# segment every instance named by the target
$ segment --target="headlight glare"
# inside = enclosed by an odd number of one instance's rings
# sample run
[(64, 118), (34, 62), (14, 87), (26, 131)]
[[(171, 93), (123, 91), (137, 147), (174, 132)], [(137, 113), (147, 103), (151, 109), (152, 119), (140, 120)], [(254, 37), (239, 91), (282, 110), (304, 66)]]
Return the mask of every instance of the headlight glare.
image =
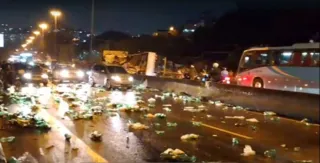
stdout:
[(64, 77), (69, 77), (69, 71), (67, 70), (62, 70), (60, 73), (61, 76)]
[(83, 77), (85, 75), (83, 71), (79, 70), (78, 72), (77, 70), (77, 76), (79, 77)]
[(112, 76), (111, 78), (115, 81), (120, 82), (121, 80), (122, 79), (118, 76)]
[(129, 77), (128, 79), (131, 83), (132, 81), (133, 83), (134, 79), (133, 77)]
[(22, 76), (27, 79), (31, 79), (32, 77), (31, 73), (26, 73)]
[(48, 79), (48, 75), (44, 73), (44, 74), (41, 75), (42, 78), (47, 79)]

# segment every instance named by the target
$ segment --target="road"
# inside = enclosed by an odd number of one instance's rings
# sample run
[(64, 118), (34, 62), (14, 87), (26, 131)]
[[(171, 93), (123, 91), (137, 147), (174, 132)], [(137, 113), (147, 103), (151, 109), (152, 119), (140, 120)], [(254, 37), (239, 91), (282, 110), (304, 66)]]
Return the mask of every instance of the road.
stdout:
[[(4, 124), (4, 120), (0, 120), (0, 137), (15, 136), (15, 141), (11, 143), (2, 143), (7, 159), (11, 156), (20, 157), (24, 152), (28, 152), (40, 162), (116, 162), (156, 162), (165, 161), (160, 158), (160, 154), (168, 148), (180, 149), (190, 156), (195, 156), (197, 161), (214, 162), (292, 162), (298, 160), (311, 160), (315, 163), (319, 162), (319, 125), (306, 125), (300, 122), (284, 118), (277, 120), (259, 113), (242, 110), (229, 109), (206, 102), (200, 103), (184, 103), (169, 97), (164, 99), (156, 98), (155, 107), (146, 112), (129, 112), (119, 111), (115, 113), (107, 112), (102, 115), (93, 116), (93, 120), (72, 120), (63, 114), (69, 109), (68, 101), (63, 97), (59, 103), (54, 101), (53, 97), (62, 97), (56, 94), (52, 95), (48, 92), (42, 92), (41, 101), (42, 105), (47, 105), (48, 109), (41, 109), (39, 114), (51, 124), (52, 128), (49, 132), (41, 132), (35, 129), (14, 127)], [(135, 92), (104, 91), (99, 92), (97, 88), (91, 88), (84, 86), (74, 91), (81, 97), (95, 101), (94, 106), (98, 103), (105, 108), (107, 101), (117, 103), (136, 103), (139, 96), (148, 104), (148, 99), (162, 92), (152, 91), (145, 91), (140, 95)], [(128, 127), (128, 122), (140, 122), (150, 128), (145, 130), (133, 130)], [(89, 136), (91, 132), (96, 130), (103, 134), (101, 143), (92, 141)], [(204, 104), (205, 112), (193, 112), (183, 111), (184, 107), (189, 106), (197, 107)], [(198, 139), (194, 141), (181, 141), (180, 136), (191, 133), (199, 135)], [(252, 156), (242, 156), (244, 145), (250, 145), (256, 154)], [(167, 117), (163, 119), (144, 117), (149, 113), (164, 113)], [(264, 157), (264, 152), (271, 149), (276, 149), (276, 158), (270, 158)], [(71, 143), (67, 142), (64, 137), (66, 133), (72, 136)], [(230, 119), (225, 116), (242, 116), (246, 119)], [(177, 127), (168, 127), (167, 122), (177, 122)], [(169, 112), (162, 109), (168, 104), (172, 105)], [(254, 118), (260, 122), (246, 122), (247, 118)], [(232, 139), (237, 137), (239, 144), (233, 145)], [(201, 122), (199, 126), (192, 125), (194, 121)], [(10, 111), (19, 106), (10, 105)], [(165, 131), (161, 135), (155, 131)], [(53, 87), (57, 89), (62, 87)]]

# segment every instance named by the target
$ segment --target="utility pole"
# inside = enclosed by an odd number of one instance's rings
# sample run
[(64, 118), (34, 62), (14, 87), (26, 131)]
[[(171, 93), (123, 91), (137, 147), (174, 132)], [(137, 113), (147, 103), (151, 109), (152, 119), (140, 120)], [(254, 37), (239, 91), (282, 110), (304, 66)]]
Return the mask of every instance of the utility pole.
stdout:
[(93, 50), (93, 46), (94, 32), (94, 21), (95, 7), (95, 0), (92, 0), (92, 4), (91, 15), (91, 32), (90, 37), (91, 35), (90, 40), (90, 55), (92, 55)]

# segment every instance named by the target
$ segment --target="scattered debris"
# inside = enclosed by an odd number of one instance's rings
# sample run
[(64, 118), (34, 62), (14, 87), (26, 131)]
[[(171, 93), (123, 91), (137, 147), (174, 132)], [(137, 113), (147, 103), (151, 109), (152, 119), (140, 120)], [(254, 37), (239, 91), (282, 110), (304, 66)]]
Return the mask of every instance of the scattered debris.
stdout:
[(157, 113), (153, 115), (156, 117), (162, 119), (166, 118), (166, 115), (162, 113)]
[(6, 163), (6, 158), (2, 145), (0, 141), (0, 162), (2, 163)]
[(246, 119), (247, 123), (248, 122), (258, 123), (259, 121), (258, 120), (254, 118), (249, 118), (251, 119)]
[(241, 119), (241, 120), (246, 118), (243, 116), (225, 116), (226, 119)]
[(156, 102), (156, 99), (152, 98), (149, 98), (148, 101), (148, 103), (153, 104)]
[(252, 156), (256, 154), (256, 153), (252, 148), (250, 145), (245, 145), (245, 149), (244, 147), (243, 152), (241, 155), (244, 156)]
[(207, 118), (211, 118), (213, 116), (211, 115), (207, 115), (206, 114)]
[(101, 133), (98, 131), (93, 131), (90, 135), (90, 139), (93, 141), (101, 141), (102, 139), (102, 133)]
[(150, 118), (155, 118), (155, 115), (154, 115), (150, 113), (149, 112), (146, 116), (145, 114), (145, 117)]
[(194, 156), (190, 157), (186, 154), (185, 153), (185, 152), (179, 149), (176, 149), (174, 150), (170, 148), (169, 148), (166, 150), (162, 153), (161, 153), (160, 157), (163, 159), (170, 161), (174, 161), (189, 162), (196, 162), (196, 157)]
[(194, 112), (202, 112), (206, 110), (202, 108), (195, 109), (195, 108), (191, 106), (187, 106), (186, 108), (185, 106), (183, 110), (185, 111)]
[(311, 160), (295, 160), (297, 161), (293, 161), (293, 163), (313, 163), (313, 161)]
[(214, 137), (218, 137), (218, 135), (214, 135), (216, 134), (212, 135)]
[(176, 127), (177, 125), (177, 123), (173, 122), (167, 122), (167, 126), (170, 127)]
[(299, 147), (294, 147), (294, 149), (292, 149), (296, 152), (299, 152), (301, 148)]
[(232, 138), (232, 145), (234, 146), (239, 144), (239, 140), (236, 138)]
[(196, 140), (199, 138), (199, 135), (195, 134), (188, 134), (181, 136), (181, 138), (182, 141)]
[(275, 116), (277, 114), (275, 112), (269, 111), (265, 111), (263, 114), (266, 116)]
[(7, 143), (12, 143), (15, 139), (15, 137), (13, 136), (9, 136), (11, 137), (4, 137), (0, 138), (0, 142), (4, 143), (9, 142)]
[(165, 131), (156, 131), (155, 130), (156, 134), (161, 135), (165, 133)]
[(64, 136), (66, 141), (70, 142), (71, 136), (72, 135), (66, 134)]
[(171, 112), (171, 109), (167, 107), (165, 107), (162, 109), (168, 112)]
[(172, 107), (172, 105), (170, 104), (163, 104), (163, 107)]
[(149, 127), (138, 122), (139, 123), (131, 123), (129, 124), (129, 128), (131, 128), (137, 130), (142, 130), (150, 128)]
[(271, 150), (267, 150), (264, 152), (264, 156), (270, 158), (275, 158), (276, 156), (276, 150), (274, 149), (269, 149)]
[(281, 147), (285, 148), (286, 146), (286, 144), (281, 144)]
[(192, 122), (193, 126), (201, 126), (202, 124), (202, 122), (198, 122), (194, 121)]

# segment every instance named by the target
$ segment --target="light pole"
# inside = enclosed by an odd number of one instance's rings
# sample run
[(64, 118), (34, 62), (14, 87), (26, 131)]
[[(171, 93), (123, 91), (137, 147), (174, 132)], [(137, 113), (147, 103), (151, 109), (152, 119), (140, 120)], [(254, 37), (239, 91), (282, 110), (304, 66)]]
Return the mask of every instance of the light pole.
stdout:
[(42, 37), (41, 42), (41, 48), (43, 52), (45, 48), (44, 47), (44, 31), (48, 28), (48, 24), (44, 23), (40, 23), (42, 24), (39, 24), (39, 28), (41, 29), (41, 33)]
[(61, 12), (57, 10), (54, 10), (49, 13), (54, 17), (54, 52), (57, 58), (55, 59), (58, 59), (57, 48), (57, 31), (58, 33), (57, 25), (57, 21), (58, 17), (62, 16), (61, 15)]
[(91, 32), (90, 37), (91, 35), (90, 40), (90, 55), (92, 55), (93, 49), (93, 44), (94, 30), (94, 22), (95, 8), (95, 0), (92, 0), (92, 5), (91, 20)]

